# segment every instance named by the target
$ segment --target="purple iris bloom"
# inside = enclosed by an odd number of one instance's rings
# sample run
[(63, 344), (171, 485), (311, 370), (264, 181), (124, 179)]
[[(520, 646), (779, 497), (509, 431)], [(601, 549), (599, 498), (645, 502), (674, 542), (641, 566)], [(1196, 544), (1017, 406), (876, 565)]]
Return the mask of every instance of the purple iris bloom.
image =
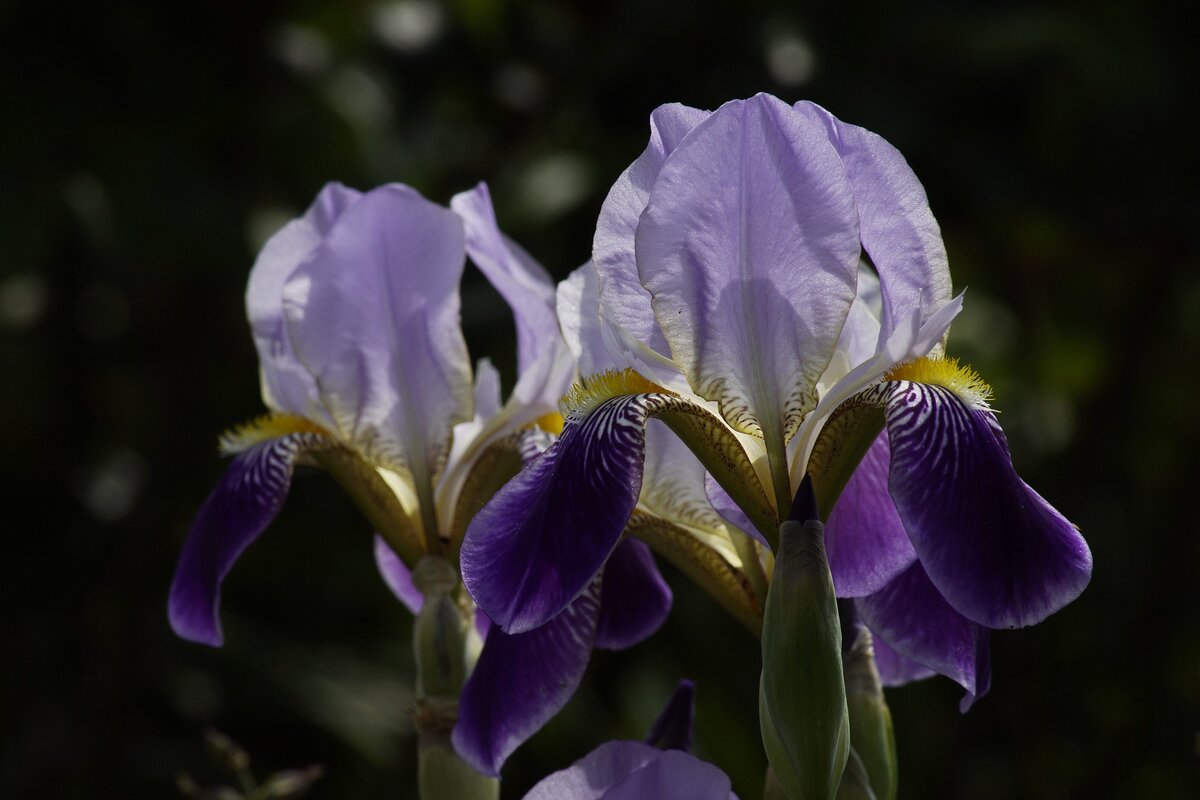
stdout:
[[(557, 413), (556, 402), (576, 371), (555, 317), (555, 287), (543, 269), (498, 230), (486, 186), (455, 196), (449, 209), (430, 202), (409, 187), (391, 184), (363, 193), (330, 183), (306, 212), (269, 239), (249, 277), (247, 310), (260, 360), (263, 399), (271, 414), (224, 436), (221, 448), (234, 459), (198, 513), (183, 549), (169, 596), (171, 626), (183, 638), (218, 647), (223, 641), (218, 613), (221, 583), (241, 553), (266, 529), (285, 501), (296, 464), (316, 464), (334, 473), (382, 535), (375, 549), (385, 580), (414, 612), (424, 599), (411, 582), (410, 570), (427, 554), (452, 560), (467, 522), (481, 503), (470, 491), (486, 481), (492, 447), (518, 436), (528, 439), (537, 420)], [(453, 738), (462, 758), (484, 773), (495, 774), (507, 756), (564, 705), (579, 684), (593, 647), (627, 647), (657, 629), (670, 607), (670, 594), (644, 544), (629, 542), (596, 580), (549, 624), (527, 636), (510, 636), (479, 623), (485, 642), (463, 692)], [(473, 374), (459, 323), (459, 284), (468, 255), (512, 307), (517, 325), (519, 378), (510, 399), (501, 403), (497, 370), (483, 360)], [(630, 588), (612, 598), (613, 581)]]
[(858, 403), (884, 409), (885, 429), (846, 487), (828, 523), (830, 558), (838, 596), (858, 598), (862, 616), (898, 664), (893, 683), (925, 669), (948, 674), (978, 696), (987, 685), (987, 629), (1035, 624), (1079, 595), (1090, 578), (1092, 556), (1076, 528), (1016, 476), (1003, 435), (973, 376), (942, 357), (946, 335), (963, 299), (953, 296), (945, 249), (922, 187), (898, 151), (877, 135), (838, 120), (818, 106), (761, 95), (707, 112), (671, 104), (653, 112), (649, 147), (614, 184), (600, 214), (592, 261), (559, 288), (561, 327), (587, 378), (564, 402), (565, 429), (557, 443), (494, 496), (468, 529), (462, 554), (464, 581), (477, 602), (505, 631), (533, 630), (582, 592), (618, 543), (630, 517), (648, 516), (693, 540), (695, 557), (745, 578), (749, 607), (763, 599), (767, 551), (831, 414)]

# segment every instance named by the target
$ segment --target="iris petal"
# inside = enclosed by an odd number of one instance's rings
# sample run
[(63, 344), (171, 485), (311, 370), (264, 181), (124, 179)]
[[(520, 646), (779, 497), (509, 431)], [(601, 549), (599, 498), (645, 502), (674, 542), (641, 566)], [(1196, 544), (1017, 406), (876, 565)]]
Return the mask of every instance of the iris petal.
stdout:
[(219, 616), (221, 583), (239, 556), (265, 529), (278, 513), (286, 498), (297, 459), (307, 450), (330, 445), (327, 437), (310, 433), (295, 433), (253, 444), (237, 455), (199, 511), (184, 545), (169, 593), (168, 612), (170, 623), (177, 636), (216, 647), (224, 643)]
[(593, 581), (585, 592), (545, 625), (525, 633), (510, 635), (494, 627), (489, 631), (481, 654), (460, 695), (459, 718), (451, 736), (456, 750), (471, 766), (486, 774), (496, 775), (508, 756), (560, 710), (573, 695), (583, 676), (593, 647), (599, 614), (600, 590), (599, 581)]
[(414, 616), (420, 612), (424, 602), (424, 597), (414, 584), (412, 578), (412, 573), (381, 536), (375, 535), (374, 540), (374, 554), (377, 567), (385, 583), (395, 596)]
[(615, 549), (605, 565), (601, 581), (601, 604), (595, 642), (596, 647), (612, 650), (625, 649), (646, 639), (661, 627), (671, 609), (672, 593), (658, 569), (650, 549), (644, 542), (626, 538)]
[(885, 383), (887, 428), (891, 447), (890, 492), (920, 560), (934, 585), (960, 614), (990, 628), (1020, 627), (1037, 623), (1075, 599), (1089, 583), (1092, 564), (1090, 550), (1074, 526), (1017, 476), (1004, 438), (990, 410), (970, 406), (947, 388), (903, 381)]
[(917, 557), (888, 490), (889, 449), (887, 435), (880, 434), (849, 479), (827, 521), (825, 532), (825, 543), (837, 597), (860, 597), (878, 591), (908, 567)]
[(720, 769), (679, 750), (663, 751), (640, 742), (626, 741), (611, 741), (600, 746), (568, 768), (552, 774), (540, 782), (525, 796), (524, 800), (647, 800), (736, 800), (729, 779)]
[(931, 677), (937, 674), (932, 670), (916, 662), (901, 656), (882, 639), (875, 635), (872, 642), (877, 670), (880, 675), (881, 683), (885, 686), (897, 686)]
[(964, 711), (990, 688), (990, 631), (957, 613), (937, 590), (919, 563), (915, 563), (879, 592), (856, 601), (857, 608), (868, 629), (900, 656), (952, 679), (967, 690), (961, 706)]

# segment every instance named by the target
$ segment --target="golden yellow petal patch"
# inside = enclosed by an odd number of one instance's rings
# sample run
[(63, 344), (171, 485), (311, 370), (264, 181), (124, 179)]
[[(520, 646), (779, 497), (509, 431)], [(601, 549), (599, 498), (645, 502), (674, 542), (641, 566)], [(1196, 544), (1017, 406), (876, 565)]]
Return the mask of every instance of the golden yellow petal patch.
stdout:
[(993, 396), (993, 391), (974, 369), (966, 365), (960, 365), (957, 359), (944, 357), (931, 357), (927, 356), (897, 366), (887, 373), (885, 380), (902, 380), (929, 385), (941, 386), (951, 391), (968, 405), (975, 408), (988, 409)]
[(572, 386), (559, 402), (560, 411), (563, 417), (568, 417), (574, 414), (578, 417), (584, 417), (603, 402), (615, 397), (638, 394), (658, 393), (674, 396), (676, 394), (650, 381), (631, 369), (608, 371), (582, 378)]
[(534, 423), (538, 428), (547, 433), (557, 436), (561, 435), (564, 424), (564, 419), (562, 414), (557, 412), (552, 412), (539, 417)]
[(258, 417), (224, 432), (219, 437), (219, 449), (222, 455), (235, 454), (264, 441), (295, 433), (312, 433), (328, 436), (332, 436), (327, 430), (300, 416), (278, 412), (274, 412)]

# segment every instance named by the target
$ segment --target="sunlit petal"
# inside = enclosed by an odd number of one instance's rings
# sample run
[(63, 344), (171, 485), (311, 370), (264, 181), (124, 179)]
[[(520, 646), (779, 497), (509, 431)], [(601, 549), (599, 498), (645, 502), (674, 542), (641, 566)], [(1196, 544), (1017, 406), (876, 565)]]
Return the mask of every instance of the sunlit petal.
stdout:
[(662, 750), (640, 742), (626, 741), (611, 741), (602, 745), (567, 769), (554, 773), (541, 781), (525, 796), (524, 800), (666, 800), (738, 800), (731, 790), (729, 778), (718, 768), (679, 750)]

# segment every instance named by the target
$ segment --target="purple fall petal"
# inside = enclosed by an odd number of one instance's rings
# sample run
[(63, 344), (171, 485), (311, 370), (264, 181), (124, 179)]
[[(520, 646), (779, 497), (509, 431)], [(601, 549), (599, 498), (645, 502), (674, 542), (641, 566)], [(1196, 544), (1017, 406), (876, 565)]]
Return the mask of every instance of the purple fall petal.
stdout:
[(663, 751), (640, 742), (612, 741), (602, 745), (567, 769), (552, 774), (539, 783), (525, 796), (524, 800), (737, 800), (731, 789), (729, 778), (718, 768), (679, 750)]
[(875, 662), (881, 679), (881, 683), (885, 686), (897, 686), (924, 679), (937, 674), (932, 670), (900, 655), (894, 650), (882, 639), (877, 636), (873, 636), (873, 643)]
[(891, 447), (890, 492), (920, 560), (934, 585), (952, 606), (968, 618), (990, 628), (1013, 628), (1037, 623), (1075, 599), (1089, 583), (1092, 562), (1090, 551), (1075, 527), (1016, 475), (1004, 438), (990, 411), (970, 407), (948, 389), (904, 381), (887, 383), (887, 426)]
[(593, 647), (599, 610), (600, 589), (596, 581), (589, 588), (557, 616), (540, 627), (525, 633), (510, 635), (494, 628), (489, 631), (482, 652), (460, 695), (459, 718), (452, 734), (452, 741), (458, 754), (476, 769), (486, 774), (495, 775), (510, 754), (558, 712), (573, 695), (583, 676)]
[(464, 539), (460, 557), (464, 581), (475, 602), (506, 632), (518, 633), (535, 628), (553, 617), (587, 587), (616, 546), (638, 498), (641, 485), (647, 413), (646, 395), (626, 395), (604, 401), (579, 422), (569, 421), (560, 439), (494, 495), (471, 521)]
[(952, 679), (967, 690), (961, 707), (964, 711), (990, 688), (989, 630), (967, 619), (953, 609), (940, 594), (918, 562), (914, 564), (879, 592), (856, 601), (857, 610), (866, 626), (900, 656)]
[(670, 611), (673, 594), (657, 568), (650, 547), (638, 540), (626, 538), (615, 549), (606, 562), (601, 580), (601, 596), (600, 615), (596, 632), (595, 646), (603, 649), (618, 650), (630, 647), (649, 637), (662, 625)]
[(889, 448), (887, 435), (881, 433), (853, 473), (828, 519), (825, 530), (825, 543), (837, 597), (860, 597), (880, 590), (916, 560), (916, 555), (888, 491)]
[(324, 438), (316, 434), (296, 433), (255, 444), (236, 456), (197, 514), (182, 551), (169, 593), (168, 613), (171, 626), (179, 637), (217, 647), (223, 643), (219, 614), (221, 583), (239, 556), (265, 529), (277, 514), (286, 498), (297, 458), (305, 449), (323, 443)]
[(415, 617), (423, 606), (424, 596), (413, 584), (411, 572), (381, 536), (376, 535), (374, 539), (374, 553), (377, 567), (384, 582), (397, 598)]
[(745, 513), (732, 499), (711, 474), (705, 472), (705, 494), (712, 507), (726, 523), (759, 542), (769, 550), (770, 546), (763, 534), (756, 528)]
[(899, 151), (877, 134), (839, 120), (818, 105), (805, 101), (796, 104), (795, 109), (826, 128), (829, 139), (840, 155), (853, 191), (861, 228), (862, 244), (878, 271), (883, 293), (883, 311), (878, 343), (885, 343), (897, 324), (919, 310), (922, 323), (951, 298), (951, 279), (939, 225), (933, 216), (923, 187)]
[(681, 680), (646, 737), (646, 743), (661, 749), (675, 749), (685, 751), (690, 750), (694, 715), (695, 683), (689, 680)]

